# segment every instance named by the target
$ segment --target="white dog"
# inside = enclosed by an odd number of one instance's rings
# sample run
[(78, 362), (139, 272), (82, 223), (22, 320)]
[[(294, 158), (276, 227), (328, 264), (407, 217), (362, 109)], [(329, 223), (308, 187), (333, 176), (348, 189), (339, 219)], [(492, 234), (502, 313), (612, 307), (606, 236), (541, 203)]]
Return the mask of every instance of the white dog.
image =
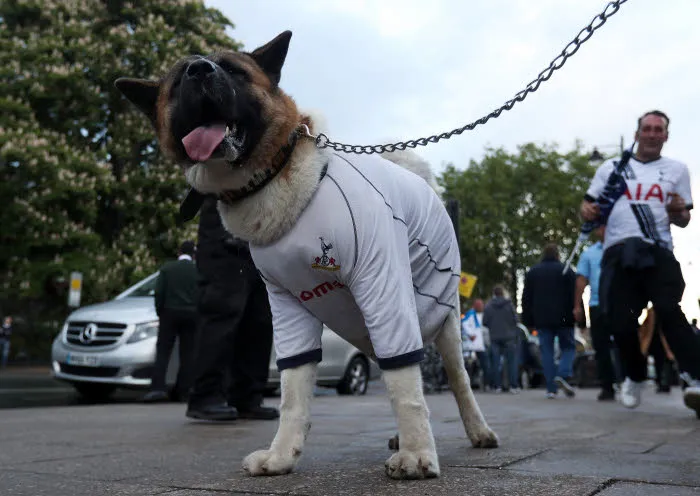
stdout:
[(462, 359), (458, 293), (460, 258), (452, 223), (440, 198), (429, 165), (412, 152), (389, 154), (387, 160), (375, 155), (349, 155), (321, 149), (306, 134), (321, 132), (318, 120), (302, 113), (278, 85), (291, 34), (286, 32), (249, 54), (232, 52), (183, 59), (159, 82), (125, 79), (117, 81), (119, 89), (153, 119), (163, 152), (183, 165), (188, 182), (197, 192), (219, 196), (219, 210), (225, 227), (236, 236), (249, 241), (254, 260), (267, 286), (273, 317), (275, 349), (281, 374), (282, 394), (279, 429), (269, 449), (249, 454), (242, 465), (252, 475), (284, 474), (292, 471), (301, 455), (310, 425), (310, 403), (315, 383), (316, 365), (321, 359), (321, 334), (323, 323), (379, 363), (398, 424), (401, 448), (386, 461), (386, 472), (392, 479), (438, 477), (439, 466), (419, 369), (424, 344), (434, 340), (443, 359), (467, 435), (474, 447), (496, 447), (498, 437), (488, 428), (474, 397)]

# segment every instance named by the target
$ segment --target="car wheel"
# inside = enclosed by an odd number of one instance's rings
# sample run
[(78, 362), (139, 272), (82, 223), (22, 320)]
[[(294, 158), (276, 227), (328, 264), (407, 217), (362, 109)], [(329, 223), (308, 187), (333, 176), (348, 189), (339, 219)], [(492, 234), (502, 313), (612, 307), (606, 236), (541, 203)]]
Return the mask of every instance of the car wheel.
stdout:
[(343, 378), (337, 386), (337, 392), (342, 395), (363, 395), (366, 393), (369, 379), (369, 367), (367, 362), (363, 357), (357, 356), (350, 361)]
[(92, 402), (102, 401), (106, 400), (116, 391), (117, 387), (112, 385), (91, 383), (74, 383), (73, 386), (80, 395), (85, 399)]

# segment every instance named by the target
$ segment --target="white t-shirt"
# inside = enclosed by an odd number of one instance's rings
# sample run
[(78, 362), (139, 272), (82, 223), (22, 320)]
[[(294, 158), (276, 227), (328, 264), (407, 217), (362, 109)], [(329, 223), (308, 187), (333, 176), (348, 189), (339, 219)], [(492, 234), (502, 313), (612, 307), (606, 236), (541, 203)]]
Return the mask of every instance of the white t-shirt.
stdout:
[[(623, 174), (627, 185), (627, 190), (615, 203), (607, 222), (604, 245), (604, 250), (631, 237), (641, 238), (650, 243), (658, 243), (669, 249), (673, 249), (669, 218), (665, 207), (670, 193), (677, 193), (685, 200), (687, 208), (692, 208), (692, 198), (688, 166), (678, 161), (662, 157), (654, 161), (645, 163), (631, 158)], [(597, 170), (586, 195), (588, 200), (596, 200), (602, 191), (613, 168), (613, 159), (602, 164)]]
[(423, 343), (432, 339), (456, 304), (460, 270), (460, 257), (452, 223), (440, 198), (420, 177), (380, 157), (332, 154), (327, 171), (311, 201), (290, 231), (273, 243), (265, 246), (251, 245), (253, 259), (267, 285), (273, 318), (275, 348), (279, 370), (321, 359), (321, 341), (322, 323), (353, 344), (371, 344), (381, 369), (391, 369), (419, 362), (423, 357)]

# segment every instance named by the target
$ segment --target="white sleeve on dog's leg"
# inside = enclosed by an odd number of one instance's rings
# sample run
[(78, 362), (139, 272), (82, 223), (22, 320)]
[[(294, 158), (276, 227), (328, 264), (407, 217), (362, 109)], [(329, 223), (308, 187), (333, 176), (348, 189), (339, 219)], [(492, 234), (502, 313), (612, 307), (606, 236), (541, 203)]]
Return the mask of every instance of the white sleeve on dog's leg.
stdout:
[(317, 363), (308, 363), (295, 368), (284, 369), (281, 373), (281, 390), (280, 421), (277, 433), (271, 445), (271, 450), (287, 455), (291, 455), (294, 459), (298, 459), (301, 455), (306, 437), (310, 428), (310, 405), (316, 381)]
[(435, 445), (429, 420), (429, 411), (423, 394), (422, 379), (419, 364), (396, 369), (383, 371), (383, 376), (397, 420), (400, 440), (400, 449), (414, 452), (426, 450), (435, 452)]

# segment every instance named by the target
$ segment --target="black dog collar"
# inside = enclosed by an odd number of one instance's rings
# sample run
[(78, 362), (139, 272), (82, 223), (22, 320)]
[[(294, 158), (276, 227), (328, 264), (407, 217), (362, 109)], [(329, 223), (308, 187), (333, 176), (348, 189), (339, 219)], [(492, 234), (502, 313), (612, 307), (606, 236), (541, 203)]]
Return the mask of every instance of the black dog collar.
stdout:
[[(295, 147), (299, 137), (299, 131), (295, 130), (289, 135), (288, 144), (281, 148), (272, 160), (271, 167), (263, 171), (257, 172), (247, 185), (241, 188), (234, 190), (226, 190), (219, 194), (217, 199), (230, 206), (237, 201), (250, 195), (260, 190), (272, 180), (287, 164)], [(193, 188), (190, 188), (180, 207), (180, 218), (181, 222), (186, 222), (192, 220), (198, 213), (204, 201), (206, 195), (199, 192)], [(327, 163), (321, 173), (320, 180), (325, 176), (327, 169)]]
[(230, 206), (237, 201), (250, 195), (260, 190), (272, 180), (284, 167), (288, 162), (295, 147), (298, 139), (298, 134), (296, 130), (290, 134), (287, 145), (283, 146), (272, 159), (271, 167), (262, 171), (256, 172), (246, 186), (238, 189), (222, 191), (218, 196), (218, 200)]

